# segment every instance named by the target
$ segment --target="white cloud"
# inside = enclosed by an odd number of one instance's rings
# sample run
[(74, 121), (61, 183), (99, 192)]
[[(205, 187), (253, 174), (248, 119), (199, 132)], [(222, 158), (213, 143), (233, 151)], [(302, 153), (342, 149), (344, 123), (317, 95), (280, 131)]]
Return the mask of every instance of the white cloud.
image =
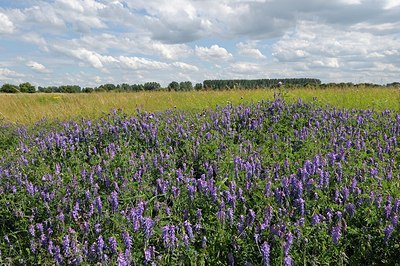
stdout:
[(239, 55), (251, 57), (257, 59), (265, 59), (266, 57), (266, 56), (262, 54), (260, 50), (254, 47), (255, 45), (255, 44), (250, 42), (246, 43), (240, 42), (237, 46)]
[(159, 70), (168, 68), (168, 64), (162, 62), (150, 60), (144, 58), (132, 57), (121, 56), (118, 58), (122, 65), (124, 66), (134, 70), (143, 69)]
[(182, 62), (176, 62), (172, 63), (172, 66), (174, 66), (183, 70), (194, 71), (199, 71), (199, 68), (193, 65)]
[(263, 66), (257, 63), (247, 62), (236, 62), (238, 63), (233, 63), (229, 68), (231, 72), (236, 73), (245, 74), (253, 76), (261, 76), (263, 71)]
[(13, 32), (14, 30), (14, 25), (7, 15), (3, 13), (0, 12), (0, 34), (8, 34)]
[(20, 78), (25, 76), (24, 74), (16, 72), (7, 68), (0, 68), (0, 79), (5, 80), (7, 80), (11, 79), (11, 80), (15, 78)]
[(400, 6), (400, 1), (398, 0), (385, 0), (384, 9), (386, 9), (386, 10), (394, 8)]
[(28, 61), (26, 64), (26, 66), (30, 67), (32, 70), (42, 73), (49, 73), (50, 71), (43, 65), (37, 62), (33, 61)]
[(215, 44), (210, 47), (202, 47), (196, 46), (195, 51), (196, 55), (200, 58), (207, 61), (227, 60), (232, 59), (233, 55), (226, 50), (225, 48), (221, 47)]

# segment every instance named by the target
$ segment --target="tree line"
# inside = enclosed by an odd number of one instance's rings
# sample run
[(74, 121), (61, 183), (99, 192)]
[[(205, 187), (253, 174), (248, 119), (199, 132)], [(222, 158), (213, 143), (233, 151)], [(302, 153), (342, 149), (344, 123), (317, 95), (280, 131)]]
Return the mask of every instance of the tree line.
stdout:
[[(167, 87), (163, 87), (157, 82), (147, 82), (143, 84), (130, 84), (124, 83), (115, 85), (110, 83), (101, 85), (97, 87), (81, 87), (78, 85), (72, 85), (50, 86), (46, 87), (38, 86), (37, 88), (29, 82), (25, 82), (17, 85), (6, 83), (0, 87), (0, 93), (34, 93), (38, 92), (45, 93), (81, 93), (104, 92), (112, 91), (119, 92), (128, 92), (165, 90), (170, 91), (212, 90), (250, 89), (265, 88), (273, 88), (283, 86), (287, 88), (309, 87), (328, 88), (330, 87), (343, 88), (365, 86), (371, 87), (382, 86), (377, 84), (369, 83), (360, 83), (356, 84), (352, 83), (321, 83), (320, 79), (308, 78), (289, 78), (285, 79), (243, 79), (221, 80), (204, 80), (203, 83), (198, 83), (194, 84), (190, 81), (179, 82), (175, 81), (170, 82)], [(384, 85), (388, 87), (400, 87), (400, 82), (395, 82)]]

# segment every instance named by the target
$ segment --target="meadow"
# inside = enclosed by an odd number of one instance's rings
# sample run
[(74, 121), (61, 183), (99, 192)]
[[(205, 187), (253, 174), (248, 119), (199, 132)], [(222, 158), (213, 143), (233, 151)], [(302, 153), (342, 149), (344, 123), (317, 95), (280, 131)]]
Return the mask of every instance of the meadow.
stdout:
[(361, 91), (332, 89), (322, 91), (310, 89), (287, 91), (258, 90), (254, 91), (110, 93), (79, 95), (54, 94), (14, 95), (0, 95), (2, 121), (0, 130), (0, 264), (15, 265), (183, 265), (399, 265), (400, 235), (400, 108), (399, 90), (367, 88)]
[(174, 108), (187, 111), (194, 112), (209, 108), (213, 108), (217, 105), (224, 106), (229, 102), (235, 105), (261, 101), (267, 99), (273, 99), (275, 95), (280, 94), (286, 101), (293, 102), (300, 98), (306, 101), (312, 101), (315, 96), (319, 105), (323, 107), (327, 104), (341, 108), (373, 109), (379, 111), (387, 109), (400, 111), (400, 90), (396, 88), (385, 88), (363, 87), (343, 89), (339, 88), (320, 89), (316, 88), (280, 89), (235, 90), (227, 91), (206, 91), (172, 92), (163, 91), (128, 93), (119, 93), (115, 92), (86, 94), (61, 94), (55, 93), (47, 94), (43, 93), (29, 94), (0, 94), (0, 118), (5, 122), (28, 124), (38, 121), (44, 118), (48, 120), (57, 120), (77, 119), (81, 117), (90, 118), (97, 118), (109, 112), (115, 108), (120, 109), (129, 116), (135, 114), (137, 107), (144, 111), (156, 112)]

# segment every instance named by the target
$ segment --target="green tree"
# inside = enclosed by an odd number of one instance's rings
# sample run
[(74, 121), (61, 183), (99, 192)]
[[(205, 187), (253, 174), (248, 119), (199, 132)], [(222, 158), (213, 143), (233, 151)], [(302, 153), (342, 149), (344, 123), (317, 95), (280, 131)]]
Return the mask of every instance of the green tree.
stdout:
[(161, 88), (161, 85), (159, 83), (155, 82), (147, 82), (142, 86), (144, 86), (144, 90), (157, 90)]
[(91, 87), (86, 87), (82, 89), (82, 92), (85, 93), (91, 93), (95, 90)]
[(203, 87), (202, 83), (196, 83), (194, 87), (194, 89), (198, 91), (203, 89)]
[(16, 93), (20, 92), (19, 87), (15, 85), (11, 84), (6, 84), (8, 83), (4, 84), (3, 84), (0, 90), (1, 92), (8, 93)]
[(35, 86), (32, 85), (28, 82), (23, 83), (19, 84), (19, 88), (20, 92), (25, 93), (35, 93), (36, 91), (36, 90)]
[(180, 82), (179, 87), (180, 85), (180, 90), (185, 91), (189, 91), (193, 89), (193, 87), (192, 82), (188, 81), (183, 81), (185, 82)]
[(168, 86), (168, 91), (175, 90), (173, 91), (177, 91), (180, 90), (180, 86), (178, 82), (174, 81), (172, 81)]

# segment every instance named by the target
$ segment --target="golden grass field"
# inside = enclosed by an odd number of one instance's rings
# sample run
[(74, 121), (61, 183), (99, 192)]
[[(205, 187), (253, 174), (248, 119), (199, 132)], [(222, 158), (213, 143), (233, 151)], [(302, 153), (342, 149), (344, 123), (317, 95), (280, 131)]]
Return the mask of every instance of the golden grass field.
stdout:
[[(274, 90), (270, 89), (252, 90), (214, 91), (170, 92), (163, 91), (149, 92), (129, 92), (125, 93), (115, 92), (109, 92), (86, 94), (46, 94), (42, 93), (28, 94), (0, 94), (0, 121), (7, 122), (25, 124), (33, 123), (42, 119), (53, 120), (65, 120), (83, 117), (88, 118), (95, 118), (115, 108), (120, 109), (128, 115), (136, 113), (137, 108), (144, 111), (155, 112), (175, 108), (188, 111), (198, 111), (208, 108), (213, 108), (217, 105), (225, 105), (230, 102), (234, 105), (260, 101), (264, 99), (274, 99)], [(333, 88), (325, 89), (306, 89), (280, 90), (282, 97), (289, 101), (295, 101), (300, 98), (306, 101), (312, 101), (316, 96), (316, 103), (322, 106), (327, 104), (341, 108), (373, 109), (379, 111), (390, 109), (396, 112), (400, 112), (400, 88), (365, 88), (337, 89)], [(275, 93), (280, 93), (277, 89)]]

